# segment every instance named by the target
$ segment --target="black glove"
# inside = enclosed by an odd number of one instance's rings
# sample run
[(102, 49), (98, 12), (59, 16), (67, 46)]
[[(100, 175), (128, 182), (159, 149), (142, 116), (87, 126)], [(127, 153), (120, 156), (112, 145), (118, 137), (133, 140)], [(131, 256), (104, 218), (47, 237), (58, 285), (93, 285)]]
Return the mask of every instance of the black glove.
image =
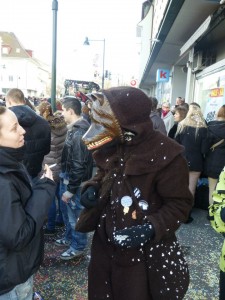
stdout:
[(152, 225), (150, 224), (144, 224), (146, 225), (141, 225), (133, 226), (129, 228), (121, 230), (115, 231), (113, 234), (113, 243), (120, 247), (133, 248), (140, 247), (144, 245), (146, 243), (153, 237), (154, 233), (154, 229)]
[(223, 222), (225, 222), (225, 207), (221, 209), (220, 215)]
[(84, 207), (89, 209), (96, 206), (97, 204), (97, 189), (93, 186), (89, 186), (81, 195), (81, 199), (80, 201), (81, 203)]

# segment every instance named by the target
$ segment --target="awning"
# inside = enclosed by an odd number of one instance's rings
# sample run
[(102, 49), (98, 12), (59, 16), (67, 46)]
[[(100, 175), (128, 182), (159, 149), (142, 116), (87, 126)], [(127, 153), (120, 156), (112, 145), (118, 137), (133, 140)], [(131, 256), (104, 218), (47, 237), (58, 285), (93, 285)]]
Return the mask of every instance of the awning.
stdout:
[(180, 56), (183, 56), (194, 44), (207, 30), (209, 27), (212, 17), (213, 16), (209, 16), (204, 22), (194, 33), (182, 47), (180, 50)]

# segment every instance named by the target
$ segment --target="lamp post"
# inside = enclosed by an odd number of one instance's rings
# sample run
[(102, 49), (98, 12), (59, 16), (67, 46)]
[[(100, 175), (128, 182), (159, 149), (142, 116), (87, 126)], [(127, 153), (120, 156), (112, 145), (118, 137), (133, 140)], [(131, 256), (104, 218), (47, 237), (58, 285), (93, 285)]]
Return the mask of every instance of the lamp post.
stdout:
[(103, 42), (103, 63), (102, 78), (102, 89), (104, 89), (104, 83), (105, 73), (104, 75), (105, 71), (105, 65), (104, 67), (105, 63), (105, 39), (101, 40), (89, 40), (88, 37), (86, 37), (84, 43), (84, 45), (90, 45), (90, 41), (93, 42), (91, 41), (98, 42)]
[(56, 62), (57, 44), (57, 16), (58, 6), (58, 2), (57, 0), (53, 0), (52, 2), (53, 20), (53, 26), (52, 45), (52, 71), (51, 90), (51, 103), (53, 111), (56, 111), (56, 99), (55, 101), (56, 93)]

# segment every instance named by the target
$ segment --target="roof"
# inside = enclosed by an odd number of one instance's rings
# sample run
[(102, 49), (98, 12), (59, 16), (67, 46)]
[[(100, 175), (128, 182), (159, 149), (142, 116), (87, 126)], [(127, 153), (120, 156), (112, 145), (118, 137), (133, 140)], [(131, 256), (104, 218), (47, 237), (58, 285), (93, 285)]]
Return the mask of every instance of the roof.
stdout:
[(13, 32), (4, 32), (0, 31), (0, 36), (2, 39), (2, 48), (8, 47), (9, 49), (9, 50), (8, 54), (4, 53), (4, 51), (2, 51), (2, 57), (12, 57), (27, 58), (31, 57), (20, 42)]

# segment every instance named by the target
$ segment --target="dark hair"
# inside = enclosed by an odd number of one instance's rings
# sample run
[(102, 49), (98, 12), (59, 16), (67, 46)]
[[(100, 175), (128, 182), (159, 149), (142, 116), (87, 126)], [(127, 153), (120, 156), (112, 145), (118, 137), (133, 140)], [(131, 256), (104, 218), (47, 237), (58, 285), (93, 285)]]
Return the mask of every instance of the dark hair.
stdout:
[(49, 116), (53, 116), (53, 113), (52, 108), (50, 103), (46, 101), (44, 101), (40, 103), (38, 107), (39, 113), (40, 111), (40, 116), (44, 117), (47, 120)]
[(185, 106), (179, 106), (175, 108), (175, 112), (178, 112), (181, 118), (182, 121), (186, 116), (188, 111)]
[(74, 97), (65, 97), (62, 102), (63, 107), (67, 110), (70, 109), (72, 109), (78, 117), (79, 116), (81, 115), (81, 103), (79, 99)]
[(222, 118), (225, 119), (225, 105), (222, 105), (219, 110), (218, 109), (217, 116), (218, 118)]
[(154, 97), (149, 97), (150, 101), (151, 99), (152, 105), (152, 111), (155, 111), (157, 108), (158, 104), (158, 100)]
[(185, 107), (188, 112), (189, 108), (189, 104), (188, 103), (184, 103), (179, 106), (184, 107)]
[[(0, 116), (4, 114), (7, 110), (8, 109), (4, 106), (0, 106)], [(2, 126), (2, 121), (0, 119), (0, 131)]]

